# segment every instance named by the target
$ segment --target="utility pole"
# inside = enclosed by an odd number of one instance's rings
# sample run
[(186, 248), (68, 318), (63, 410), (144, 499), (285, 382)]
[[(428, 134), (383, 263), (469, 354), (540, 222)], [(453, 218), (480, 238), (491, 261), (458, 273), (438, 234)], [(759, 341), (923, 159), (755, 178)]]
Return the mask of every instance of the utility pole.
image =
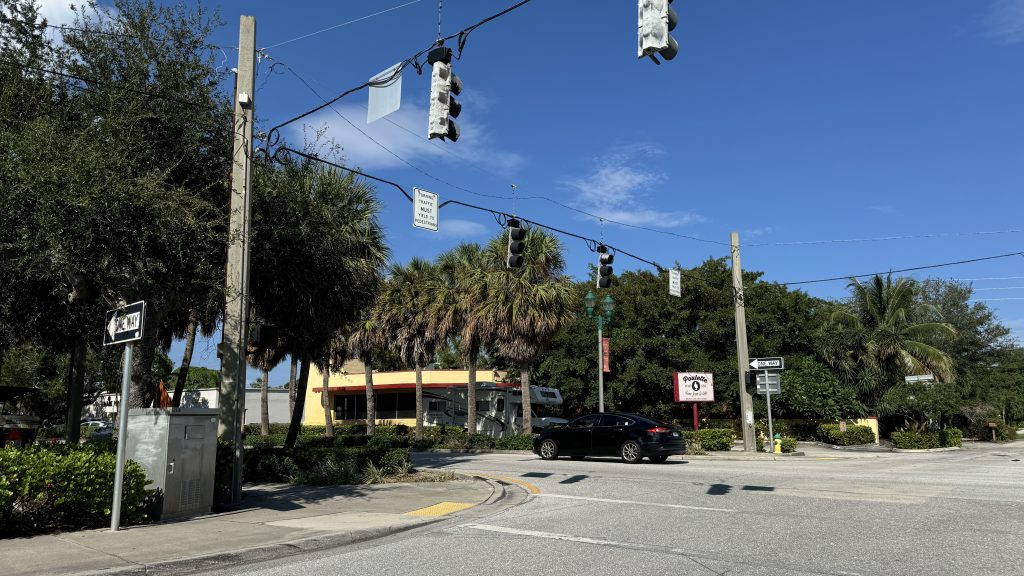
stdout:
[(738, 374), (739, 392), (741, 404), (741, 426), (745, 452), (751, 452), (756, 451), (754, 419), (753, 414), (752, 399), (745, 386), (745, 376), (749, 366), (742, 274), (740, 262), (740, 254), (739, 237), (737, 232), (732, 232), (730, 238), (732, 262), (732, 275), (734, 294), (736, 341), (737, 347)]
[(221, 360), (219, 403), (219, 437), (232, 443), (234, 447), (234, 459), (231, 498), (231, 503), (241, 502), (241, 481), (243, 450), (242, 435), (246, 378), (246, 349), (249, 308), (249, 232), (251, 209), (251, 163), (254, 108), (255, 44), (255, 17), (242, 15), (240, 19), (239, 53), (234, 100), (233, 141), (233, 152), (226, 288), (225, 313), (220, 350)]

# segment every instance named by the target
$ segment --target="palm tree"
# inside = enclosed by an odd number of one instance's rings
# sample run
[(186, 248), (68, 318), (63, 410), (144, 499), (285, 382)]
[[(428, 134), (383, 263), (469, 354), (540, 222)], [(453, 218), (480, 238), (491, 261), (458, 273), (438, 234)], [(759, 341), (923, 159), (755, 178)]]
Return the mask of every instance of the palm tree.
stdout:
[(434, 266), (429, 262), (414, 256), (406, 266), (395, 264), (390, 268), (390, 276), (385, 283), (376, 312), (376, 320), (394, 350), (406, 363), (414, 365), (416, 374), (415, 393), (415, 439), (421, 440), (423, 435), (422, 369), (434, 356), (436, 340), (429, 330), (429, 304), (431, 299), (429, 291), (433, 282)]
[(486, 298), (476, 310), (486, 340), (496, 343), (501, 355), (519, 365), (521, 377), (523, 424), (522, 431), (528, 434), (532, 429), (530, 394), (530, 366), (553, 335), (577, 316), (578, 305), (572, 283), (564, 274), (565, 263), (561, 243), (556, 237), (537, 228), (527, 231), (525, 261), (520, 269), (505, 268), (506, 239), (503, 233), (489, 243), (487, 249), (491, 266), (486, 273)]
[(332, 366), (340, 369), (347, 357), (346, 340), (338, 334), (329, 344), (325, 354), (318, 366), (322, 373), (321, 403), (324, 411), (325, 427), (325, 437), (334, 437), (333, 416), (330, 403), (329, 380)]
[(430, 290), (431, 296), (429, 322), (429, 330), (435, 337), (437, 346), (443, 346), (450, 340), (456, 340), (460, 352), (468, 370), (467, 393), (467, 430), (471, 433), (476, 433), (476, 377), (477, 365), (483, 346), (484, 330), (482, 319), (478, 312), (481, 306), (487, 299), (486, 272), (493, 267), (487, 259), (490, 254), (476, 244), (461, 244), (454, 249), (439, 256), (434, 282)]
[(270, 434), (269, 425), (269, 372), (281, 362), (286, 355), (279, 347), (259, 349), (250, 347), (247, 351), (246, 359), (249, 365), (262, 371), (261, 401), (261, 416), (260, 433), (262, 437)]
[(953, 377), (953, 363), (950, 356), (934, 345), (956, 334), (952, 326), (938, 320), (941, 316), (933, 306), (915, 303), (916, 282), (901, 277), (894, 282), (891, 276), (875, 275), (866, 285), (855, 278), (848, 284), (853, 293), (849, 305), (832, 312), (822, 344), (823, 355), (828, 363), (839, 370), (845, 381), (853, 385), (876, 406), (886, 390), (900, 383), (904, 375), (934, 374), (939, 381), (951, 381)]
[(383, 344), (376, 318), (375, 309), (367, 309), (356, 324), (347, 339), (346, 344), (347, 348), (352, 355), (363, 363), (364, 367), (366, 406), (366, 434), (372, 436), (375, 432), (376, 413), (373, 386), (373, 352), (375, 347)]

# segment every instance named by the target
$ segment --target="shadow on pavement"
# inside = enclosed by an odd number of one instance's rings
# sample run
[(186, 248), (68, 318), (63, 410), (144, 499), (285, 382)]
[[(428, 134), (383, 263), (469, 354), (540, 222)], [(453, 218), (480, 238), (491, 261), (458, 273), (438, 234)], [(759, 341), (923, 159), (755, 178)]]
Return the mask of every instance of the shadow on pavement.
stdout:
[(290, 511), (302, 509), (318, 503), (338, 498), (357, 498), (366, 496), (369, 492), (365, 487), (356, 485), (343, 485), (313, 486), (282, 484), (256, 484), (244, 486), (243, 491), (243, 499), (240, 504), (225, 511), (227, 513), (235, 513), (253, 509), (266, 509), (278, 511)]

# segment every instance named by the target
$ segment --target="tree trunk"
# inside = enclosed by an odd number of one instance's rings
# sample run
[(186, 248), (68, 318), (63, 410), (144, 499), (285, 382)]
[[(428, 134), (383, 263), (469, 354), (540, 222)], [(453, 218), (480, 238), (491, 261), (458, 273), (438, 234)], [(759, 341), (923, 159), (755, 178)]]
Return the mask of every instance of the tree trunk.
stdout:
[(422, 366), (421, 362), (417, 360), (415, 367), (415, 440), (423, 440), (423, 416), (422, 371)]
[(70, 352), (68, 376), (67, 403), (68, 408), (65, 439), (69, 445), (77, 445), (80, 441), (80, 424), (82, 408), (82, 400), (84, 393), (84, 386), (86, 351), (85, 341), (77, 337), (72, 344)]
[(373, 390), (372, 359), (370, 355), (364, 356), (365, 376), (366, 400), (366, 434), (372, 436), (375, 432), (375, 423), (376, 419), (375, 410), (375, 402)]
[(263, 383), (261, 391), (261, 415), (260, 432), (261, 436), (266, 436), (270, 433), (269, 410), (269, 370), (264, 369), (263, 372)]
[(526, 368), (521, 370), (522, 411), (523, 412), (522, 421), (522, 427), (521, 434), (528, 434), (532, 433), (532, 417), (531, 408), (530, 385), (530, 373), (528, 365)]
[(473, 357), (469, 362), (468, 367), (467, 398), (467, 429), (468, 433), (473, 434), (477, 433), (476, 418), (476, 380), (477, 358)]
[(158, 306), (147, 306), (142, 338), (134, 343), (132, 375), (129, 397), (128, 408), (148, 408), (154, 406), (157, 398), (156, 385), (152, 380), (151, 369), (158, 343), (158, 330), (163, 320), (163, 314), (158, 311)]
[(334, 437), (334, 428), (331, 407), (329, 387), (330, 371), (330, 360), (326, 358), (324, 362), (321, 399), (324, 411), (325, 425), (325, 435), (328, 437)]
[(293, 413), (296, 401), (296, 388), (297, 368), (298, 358), (293, 354), (290, 358), (290, 375), (288, 388), (289, 404), (289, 414)]
[(198, 311), (194, 309), (190, 311), (189, 320), (185, 336), (185, 345), (182, 360), (179, 369), (172, 400), (172, 407), (179, 407), (187, 379), (193, 353), (198, 324)]
[(298, 379), (295, 383), (297, 390), (294, 407), (291, 418), (289, 429), (284, 448), (287, 450), (293, 449), (300, 431), (309, 376), (309, 359), (307, 355), (302, 358), (302, 363)]

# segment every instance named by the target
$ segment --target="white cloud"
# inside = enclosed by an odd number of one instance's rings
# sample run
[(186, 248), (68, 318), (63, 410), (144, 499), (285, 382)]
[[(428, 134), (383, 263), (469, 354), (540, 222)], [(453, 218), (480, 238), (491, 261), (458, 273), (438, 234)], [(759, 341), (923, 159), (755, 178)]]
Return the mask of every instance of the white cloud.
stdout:
[(41, 16), (45, 18), (50, 25), (69, 25), (73, 23), (75, 14), (71, 8), (72, 3), (68, 0), (36, 0), (37, 6), (39, 6)]
[(645, 199), (648, 193), (667, 182), (667, 175), (662, 172), (644, 167), (643, 160), (651, 157), (665, 155), (659, 147), (645, 143), (639, 143), (620, 147), (594, 159), (595, 169), (585, 176), (563, 179), (563, 185), (576, 192), (572, 203), (575, 207), (597, 215), (605, 219), (635, 226), (650, 226), (673, 228), (706, 220), (701, 215), (684, 211), (666, 211), (649, 206)]
[(890, 205), (872, 205), (868, 207), (872, 211), (884, 214), (890, 214), (895, 211), (894, 207)]
[(462, 240), (482, 236), (486, 234), (488, 230), (486, 226), (478, 222), (459, 219), (451, 219), (445, 218), (442, 213), (440, 220), (437, 234), (439, 238)]
[[(410, 163), (440, 178), (445, 178), (444, 170), (438, 168), (437, 164), (472, 164), (501, 176), (510, 175), (524, 164), (524, 157), (514, 152), (501, 150), (493, 145), (488, 126), (464, 112), (457, 121), (462, 132), (457, 143), (426, 140), (427, 108), (404, 101), (398, 112), (366, 125), (366, 109), (355, 103), (335, 106), (337, 112), (329, 108), (303, 120), (305, 125), (315, 128), (326, 127), (328, 135), (343, 147), (342, 153), (349, 164), (370, 170), (374, 169), (404, 167)], [(303, 126), (295, 123), (291, 128), (291, 138), (295, 143), (303, 140)]]
[(999, 42), (1009, 44), (1024, 42), (1024, 0), (994, 0), (983, 18), (983, 24), (989, 36)]
[(744, 233), (745, 236), (749, 238), (755, 238), (759, 237), (773, 233), (773, 228), (769, 226), (767, 227), (762, 227), (750, 230), (746, 230)]

